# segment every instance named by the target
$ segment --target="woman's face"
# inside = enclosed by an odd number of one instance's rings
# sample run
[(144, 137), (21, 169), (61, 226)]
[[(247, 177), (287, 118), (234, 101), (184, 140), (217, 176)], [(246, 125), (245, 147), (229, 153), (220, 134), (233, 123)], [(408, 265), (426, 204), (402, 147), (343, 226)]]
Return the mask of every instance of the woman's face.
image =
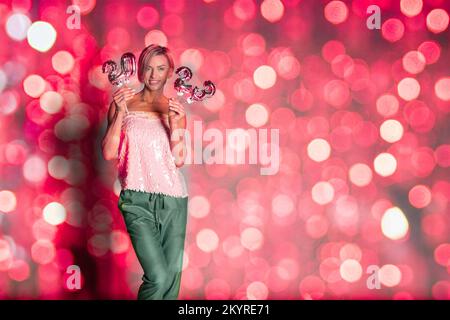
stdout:
[(156, 55), (151, 57), (147, 63), (144, 67), (144, 83), (146, 87), (150, 90), (155, 91), (163, 88), (168, 78), (170, 78), (172, 71), (169, 67), (169, 63), (167, 57), (164, 55)]

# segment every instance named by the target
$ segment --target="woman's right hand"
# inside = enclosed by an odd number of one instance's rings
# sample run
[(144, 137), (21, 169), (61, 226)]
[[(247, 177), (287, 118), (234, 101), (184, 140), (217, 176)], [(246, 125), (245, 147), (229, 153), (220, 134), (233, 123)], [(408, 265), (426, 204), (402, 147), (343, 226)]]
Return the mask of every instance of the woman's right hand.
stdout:
[(127, 106), (126, 102), (131, 99), (134, 95), (135, 94), (135, 90), (131, 88), (127, 87), (122, 87), (114, 92), (113, 95), (113, 99), (116, 105), (119, 112), (127, 110)]

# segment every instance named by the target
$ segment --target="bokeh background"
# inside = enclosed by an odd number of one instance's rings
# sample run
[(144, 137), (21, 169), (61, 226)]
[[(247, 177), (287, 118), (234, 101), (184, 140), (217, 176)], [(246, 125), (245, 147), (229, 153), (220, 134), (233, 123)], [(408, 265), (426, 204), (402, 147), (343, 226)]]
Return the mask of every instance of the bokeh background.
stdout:
[[(128, 50), (138, 55), (145, 46), (154, 42), (171, 48), (177, 66), (185, 65), (193, 69), (195, 85), (209, 78), (218, 86), (214, 98), (186, 106), (190, 131), (194, 121), (202, 121), (204, 128), (245, 130), (251, 128), (279, 129), (280, 167), (277, 175), (260, 175), (260, 165), (188, 164), (182, 168), (189, 186), (189, 218), (180, 299), (450, 299), (450, 194), (449, 171), (450, 162), (449, 123), (450, 99), (449, 0), (356, 0), (352, 1), (272, 0), (56, 1), (0, 1), (0, 299), (134, 299), (143, 274), (130, 243), (117, 203), (120, 190), (115, 162), (102, 159), (100, 142), (106, 129), (106, 113), (113, 89), (100, 67), (108, 58), (117, 61)], [(68, 266), (79, 266), (82, 276), (81, 290), (67, 289)], [(368, 6), (377, 5), (380, 10), (380, 29), (367, 28)], [(170, 80), (164, 94), (176, 97)], [(79, 21), (71, 8), (71, 4), (80, 7)], [(140, 86), (135, 76), (129, 86)], [(377, 280), (381, 287), (370, 289)]]

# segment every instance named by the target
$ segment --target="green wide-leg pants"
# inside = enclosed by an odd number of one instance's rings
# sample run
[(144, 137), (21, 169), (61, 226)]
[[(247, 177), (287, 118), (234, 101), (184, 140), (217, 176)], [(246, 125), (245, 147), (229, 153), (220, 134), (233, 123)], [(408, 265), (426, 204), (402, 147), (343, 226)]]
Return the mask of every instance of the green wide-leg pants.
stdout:
[(138, 295), (138, 300), (177, 300), (180, 287), (187, 219), (187, 213), (188, 197), (175, 197), (156, 193), (152, 193), (123, 189), (119, 195), (118, 207), (122, 214), (136, 255), (144, 271), (143, 282), (139, 288)]

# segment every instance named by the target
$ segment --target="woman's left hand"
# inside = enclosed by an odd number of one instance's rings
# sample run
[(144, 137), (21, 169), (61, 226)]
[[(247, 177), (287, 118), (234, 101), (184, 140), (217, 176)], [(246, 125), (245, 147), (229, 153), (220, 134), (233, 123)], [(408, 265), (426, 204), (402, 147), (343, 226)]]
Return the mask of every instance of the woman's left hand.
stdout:
[(176, 123), (185, 116), (185, 110), (184, 106), (180, 102), (173, 98), (169, 98), (169, 119), (171, 123)]

